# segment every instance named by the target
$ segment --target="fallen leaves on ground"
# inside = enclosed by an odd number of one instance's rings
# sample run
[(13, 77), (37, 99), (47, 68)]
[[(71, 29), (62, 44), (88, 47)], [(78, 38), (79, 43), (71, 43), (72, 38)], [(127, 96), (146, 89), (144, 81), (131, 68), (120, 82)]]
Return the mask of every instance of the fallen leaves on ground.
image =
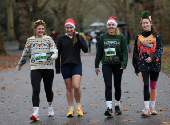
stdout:
[(8, 90), (4, 87), (1, 87), (1, 90), (6, 91)]
[(161, 122), (163, 121), (159, 122), (165, 124), (170, 124), (170, 122)]
[(90, 120), (93, 121), (101, 121), (97, 119), (93, 119), (95, 120)]
[(5, 70), (13, 68), (15, 68), (20, 58), (20, 56), (8, 55), (0, 55), (0, 70)]
[(126, 122), (136, 122), (131, 119), (125, 119), (121, 121)]
[(167, 74), (167, 76), (168, 74), (170, 78), (170, 47), (164, 47), (163, 49), (162, 62), (161, 66), (162, 70), (162, 72)]

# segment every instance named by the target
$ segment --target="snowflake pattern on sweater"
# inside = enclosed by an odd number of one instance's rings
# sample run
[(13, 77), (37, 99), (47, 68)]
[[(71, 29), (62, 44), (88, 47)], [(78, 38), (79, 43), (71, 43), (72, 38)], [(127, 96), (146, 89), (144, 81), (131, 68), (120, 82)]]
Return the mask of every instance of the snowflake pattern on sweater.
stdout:
[[(161, 68), (161, 56), (163, 52), (163, 48), (161, 38), (159, 34), (155, 37), (151, 34), (146, 32), (142, 32), (144, 33), (138, 35), (135, 40), (134, 47), (133, 57), (132, 62), (135, 69), (135, 73), (138, 73), (142, 71), (151, 71), (160, 72)], [(152, 62), (147, 64), (146, 59), (149, 57), (151, 57)], [(147, 36), (142, 36), (145, 35)]]
[(20, 60), (18, 64), (18, 67), (21, 67), (26, 63), (27, 59), (31, 58), (30, 61), (31, 66), (31, 70), (38, 69), (53, 69), (53, 62), (52, 57), (51, 59), (52, 54), (58, 54), (58, 49), (57, 51), (56, 45), (50, 36), (46, 36), (46, 35), (41, 38), (36, 38), (33, 36), (27, 39), (27, 41), (24, 49)]

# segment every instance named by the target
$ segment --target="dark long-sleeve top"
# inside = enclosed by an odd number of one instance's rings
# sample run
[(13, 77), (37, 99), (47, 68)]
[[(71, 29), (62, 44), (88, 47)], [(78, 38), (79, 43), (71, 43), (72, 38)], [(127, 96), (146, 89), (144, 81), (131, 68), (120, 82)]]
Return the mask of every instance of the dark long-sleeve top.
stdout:
[[(163, 52), (163, 47), (160, 35), (158, 34), (157, 33), (156, 37), (152, 35), (151, 31), (148, 32), (144, 31), (136, 37), (134, 45), (134, 49), (132, 63), (135, 69), (135, 73), (138, 73), (142, 71), (151, 71), (160, 72), (161, 68), (161, 56)], [(146, 59), (149, 57), (151, 57), (152, 62), (147, 64)]]
[(128, 59), (128, 55), (127, 46), (124, 35), (120, 33), (119, 35), (110, 35), (107, 33), (105, 33), (101, 35), (99, 40), (98, 43), (98, 47), (95, 60), (95, 68), (99, 68), (99, 64), (101, 60), (102, 62), (102, 64), (108, 64), (110, 65), (121, 64), (122, 69), (123, 68), (126, 68)]
[(78, 34), (76, 35), (77, 41), (73, 47), (73, 42), (72, 38), (71, 38), (68, 36), (64, 34), (62, 35), (60, 35), (57, 42), (58, 56), (57, 60), (55, 62), (56, 73), (60, 73), (60, 64), (66, 64), (70, 63), (77, 64), (81, 64), (80, 50), (82, 49), (83, 52), (87, 53), (88, 51), (87, 45), (85, 41), (83, 36)]

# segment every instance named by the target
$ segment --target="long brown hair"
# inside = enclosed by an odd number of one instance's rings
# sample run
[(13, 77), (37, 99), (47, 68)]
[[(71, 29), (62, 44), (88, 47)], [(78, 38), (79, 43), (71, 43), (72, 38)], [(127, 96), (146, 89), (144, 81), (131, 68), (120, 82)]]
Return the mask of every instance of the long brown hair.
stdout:
[(151, 28), (152, 33), (156, 38), (157, 32), (157, 31), (153, 24), (152, 23)]
[(77, 40), (75, 32), (73, 32), (73, 47), (77, 42)]

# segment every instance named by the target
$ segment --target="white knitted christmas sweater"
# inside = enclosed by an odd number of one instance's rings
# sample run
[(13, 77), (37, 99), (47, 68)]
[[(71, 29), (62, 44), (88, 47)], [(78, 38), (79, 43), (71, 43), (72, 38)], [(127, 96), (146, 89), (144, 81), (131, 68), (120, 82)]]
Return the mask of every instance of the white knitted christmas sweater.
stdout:
[(24, 49), (20, 60), (18, 64), (18, 67), (22, 67), (26, 62), (27, 59), (30, 58), (31, 70), (38, 69), (53, 69), (53, 61), (51, 57), (54, 53), (58, 55), (58, 51), (56, 47), (56, 45), (50, 36), (45, 35), (41, 38), (36, 38), (33, 36), (27, 39), (27, 41)]

